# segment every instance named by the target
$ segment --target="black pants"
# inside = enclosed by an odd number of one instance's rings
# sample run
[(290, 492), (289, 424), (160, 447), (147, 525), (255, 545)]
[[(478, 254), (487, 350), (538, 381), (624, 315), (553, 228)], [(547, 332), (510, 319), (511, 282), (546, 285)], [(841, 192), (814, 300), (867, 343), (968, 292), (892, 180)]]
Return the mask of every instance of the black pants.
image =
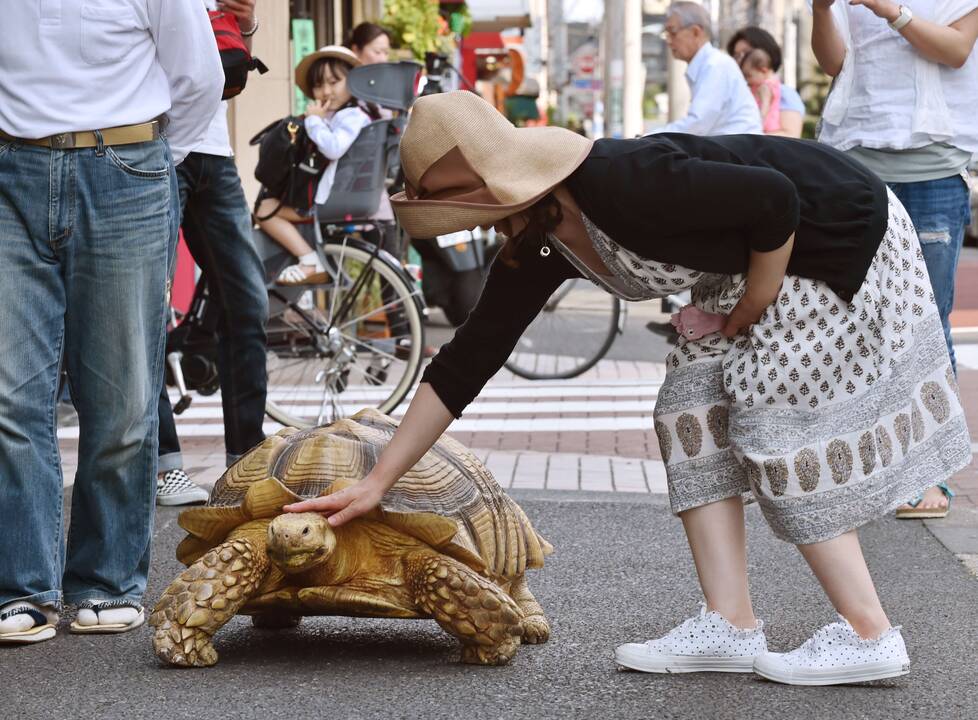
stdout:
[[(265, 324), (267, 319), (268, 303), (262, 264), (254, 245), (251, 230), (251, 216), (233, 158), (192, 153), (177, 168), (182, 214), (182, 227), (187, 246), (207, 280), (212, 300), (219, 309), (217, 364), (222, 395), (226, 451), (229, 462), (262, 441), (267, 382)], [(179, 439), (165, 387), (159, 401), (160, 472), (182, 467)]]

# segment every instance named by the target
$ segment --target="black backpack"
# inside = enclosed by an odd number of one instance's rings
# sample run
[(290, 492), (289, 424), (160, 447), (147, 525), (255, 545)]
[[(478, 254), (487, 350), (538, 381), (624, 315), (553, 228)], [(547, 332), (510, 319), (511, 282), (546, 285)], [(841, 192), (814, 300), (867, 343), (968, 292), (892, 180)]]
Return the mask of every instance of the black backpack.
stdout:
[(302, 211), (312, 207), (318, 181), (329, 163), (306, 133), (302, 116), (288, 116), (268, 125), (250, 140), (249, 145), (259, 145), (259, 156), (255, 171), (255, 177), (264, 187), (263, 197), (271, 197), (279, 200), (279, 204), (271, 214), (256, 219), (264, 220), (276, 214), (281, 207), (287, 205)]

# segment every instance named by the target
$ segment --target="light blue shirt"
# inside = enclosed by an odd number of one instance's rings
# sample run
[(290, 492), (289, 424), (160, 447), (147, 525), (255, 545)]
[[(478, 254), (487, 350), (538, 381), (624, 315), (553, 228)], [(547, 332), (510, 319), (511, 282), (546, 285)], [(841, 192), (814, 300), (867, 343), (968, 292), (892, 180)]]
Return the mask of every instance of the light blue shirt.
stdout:
[(781, 97), (779, 107), (781, 111), (793, 111), (804, 115), (806, 111), (804, 103), (796, 89), (783, 83), (781, 85)]
[(713, 47), (710, 43), (705, 43), (689, 63), (686, 74), (691, 90), (691, 102), (687, 115), (661, 128), (658, 132), (680, 132), (698, 135), (719, 135), (763, 132), (759, 108), (736, 62), (729, 56)]

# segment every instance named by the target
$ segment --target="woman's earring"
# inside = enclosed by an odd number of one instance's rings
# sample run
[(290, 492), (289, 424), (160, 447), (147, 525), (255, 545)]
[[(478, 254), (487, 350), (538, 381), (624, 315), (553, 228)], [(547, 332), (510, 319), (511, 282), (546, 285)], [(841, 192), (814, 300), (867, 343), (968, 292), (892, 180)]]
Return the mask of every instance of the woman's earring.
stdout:
[(544, 241), (539, 251), (540, 256), (546, 258), (551, 254), (551, 249), (548, 244)]

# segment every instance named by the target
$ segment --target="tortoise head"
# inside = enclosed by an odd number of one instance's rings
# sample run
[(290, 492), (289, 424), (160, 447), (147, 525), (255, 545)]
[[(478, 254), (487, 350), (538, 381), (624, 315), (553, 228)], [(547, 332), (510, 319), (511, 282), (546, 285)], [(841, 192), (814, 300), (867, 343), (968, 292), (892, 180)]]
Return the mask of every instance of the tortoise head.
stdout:
[(325, 561), (336, 547), (336, 537), (325, 517), (316, 513), (287, 513), (275, 517), (268, 526), (267, 549), (270, 560), (286, 574), (293, 574), (305, 571)]

